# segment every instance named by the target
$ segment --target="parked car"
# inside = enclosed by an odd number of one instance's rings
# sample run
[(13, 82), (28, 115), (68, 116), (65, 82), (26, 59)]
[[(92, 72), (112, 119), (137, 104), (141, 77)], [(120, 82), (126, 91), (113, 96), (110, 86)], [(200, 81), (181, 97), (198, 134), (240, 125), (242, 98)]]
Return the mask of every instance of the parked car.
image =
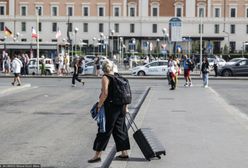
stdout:
[(219, 68), (218, 73), (219, 75), (223, 76), (227, 76), (244, 75), (248, 75), (248, 59), (242, 59), (238, 61), (237, 62), (232, 64), (228, 64)]
[[(86, 55), (85, 57), (84, 55), (85, 61), (85, 62), (89, 62), (94, 60), (95, 59), (95, 55)], [(107, 57), (105, 56), (101, 56), (103, 55), (99, 56), (101, 58), (99, 59), (103, 61), (107, 59)]]
[(168, 61), (166, 60), (156, 60), (158, 61), (154, 61), (149, 63), (142, 66), (138, 66), (136, 67), (131, 69), (132, 73), (132, 75), (144, 76), (147, 75), (166, 75), (168, 70)]
[(246, 59), (247, 58), (242, 58), (244, 57), (240, 58), (234, 58), (230, 60), (227, 62), (225, 63), (228, 65), (230, 65), (236, 63), (238, 61)]
[[(86, 63), (85, 66), (84, 74), (90, 75), (94, 74), (94, 65), (95, 67), (94, 61), (90, 61)], [(102, 63), (105, 61), (101, 60), (100, 61), (100, 72), (101, 76), (103, 74), (102, 67)], [(118, 68), (116, 64), (114, 64), (114, 72), (118, 72)]]
[[(208, 58), (209, 64), (209, 68), (211, 72), (214, 68), (214, 62), (216, 58)], [(217, 58), (218, 67), (224, 66), (226, 63), (226, 61), (225, 60), (221, 58)], [(200, 63), (197, 63), (196, 67), (199, 69), (200, 69)]]
[[(56, 73), (55, 66), (52, 59), (48, 58), (44, 58), (45, 67), (45, 74), (47, 75), (51, 75), (55, 73)], [(28, 65), (28, 70), (29, 74), (35, 75), (36, 73), (37, 75), (37, 58), (34, 58), (30, 59), (30, 61)], [(43, 58), (39, 58), (39, 70), (38, 74), (41, 74), (41, 68), (42, 60)]]

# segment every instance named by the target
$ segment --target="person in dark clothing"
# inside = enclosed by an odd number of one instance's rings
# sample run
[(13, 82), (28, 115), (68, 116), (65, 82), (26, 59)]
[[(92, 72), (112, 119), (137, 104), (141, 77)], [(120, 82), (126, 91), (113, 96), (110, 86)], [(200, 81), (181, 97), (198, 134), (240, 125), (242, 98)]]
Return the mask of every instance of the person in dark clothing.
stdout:
[(94, 60), (96, 71), (96, 75), (99, 76), (100, 76), (100, 58), (97, 53)]
[(207, 88), (208, 86), (208, 80), (209, 68), (209, 64), (208, 59), (209, 58), (205, 57), (204, 58), (202, 65), (201, 71), (203, 80), (203, 87)]
[(103, 106), (104, 106), (106, 121), (106, 132), (103, 133), (99, 131), (99, 128), (94, 142), (93, 149), (95, 151), (95, 155), (92, 159), (88, 160), (89, 163), (93, 163), (101, 161), (101, 155), (102, 151), (104, 151), (107, 145), (111, 135), (112, 133), (116, 146), (116, 148), (117, 152), (121, 151), (121, 155), (118, 156), (118, 158), (123, 159), (127, 159), (128, 155), (127, 150), (131, 149), (130, 148), (130, 144), (129, 140), (127, 127), (125, 121), (126, 109), (126, 105), (116, 105), (112, 103), (111, 98), (113, 94), (114, 83), (112, 79), (108, 76), (114, 75), (113, 68), (113, 64), (111, 61), (107, 60), (103, 63), (102, 71), (103, 69), (104, 74), (102, 78), (102, 87), (97, 109), (100, 109), (102, 105)]
[(75, 87), (76, 86), (75, 81), (76, 79), (77, 81), (82, 83), (83, 86), (85, 82), (81, 79), (78, 78), (78, 76), (81, 71), (80, 68), (81, 70), (81, 62), (79, 58), (77, 58), (75, 59), (74, 68), (72, 80), (72, 87)]

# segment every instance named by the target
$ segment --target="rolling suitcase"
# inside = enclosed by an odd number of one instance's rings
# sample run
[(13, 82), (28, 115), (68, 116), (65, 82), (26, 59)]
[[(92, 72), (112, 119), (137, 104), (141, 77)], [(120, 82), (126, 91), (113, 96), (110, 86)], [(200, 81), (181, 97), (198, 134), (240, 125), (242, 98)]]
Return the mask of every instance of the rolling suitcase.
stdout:
[[(128, 123), (129, 121), (130, 126), (134, 132), (133, 136), (135, 140), (142, 152), (146, 159), (146, 160), (150, 161), (152, 157), (153, 158), (156, 157), (161, 160), (161, 156), (159, 155), (163, 154), (166, 155), (166, 153), (165, 149), (161, 143), (154, 134), (150, 128), (142, 128), (138, 129), (138, 128), (134, 121), (129, 114), (130, 120), (126, 116)], [(132, 125), (132, 122), (133, 122), (135, 126), (136, 130), (136, 132)], [(132, 121), (131, 123), (131, 119)]]

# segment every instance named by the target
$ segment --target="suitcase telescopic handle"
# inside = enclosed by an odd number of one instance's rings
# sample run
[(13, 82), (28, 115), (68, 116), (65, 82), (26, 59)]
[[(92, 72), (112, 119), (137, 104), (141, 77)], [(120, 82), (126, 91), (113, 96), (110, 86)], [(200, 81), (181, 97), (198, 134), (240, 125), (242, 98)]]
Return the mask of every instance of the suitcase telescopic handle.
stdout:
[[(128, 114), (129, 118), (126, 116), (126, 118), (131, 128), (132, 128), (133, 132), (135, 132), (135, 130), (134, 127), (132, 126), (132, 122), (134, 125), (137, 131), (138, 130), (138, 128), (135, 122), (134, 122), (134, 119), (132, 119), (131, 114), (129, 112), (126, 113)], [(130, 118), (130, 119), (129, 119)]]

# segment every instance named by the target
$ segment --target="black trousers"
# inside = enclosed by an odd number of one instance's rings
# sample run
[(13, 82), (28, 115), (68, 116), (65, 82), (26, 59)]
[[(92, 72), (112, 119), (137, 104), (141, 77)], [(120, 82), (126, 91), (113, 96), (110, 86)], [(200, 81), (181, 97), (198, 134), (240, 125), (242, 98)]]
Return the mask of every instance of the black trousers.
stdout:
[(78, 73), (76, 74), (77, 73), (73, 73), (72, 82), (72, 84), (75, 84), (75, 80), (78, 80), (76, 81), (81, 82), (81, 79), (78, 78)]
[(98, 151), (103, 151), (105, 150), (110, 138), (110, 137), (112, 133), (116, 146), (116, 148), (117, 152), (130, 149), (130, 144), (129, 140), (127, 127), (125, 121), (125, 117), (124, 106), (120, 105), (114, 105), (111, 103), (105, 102), (104, 104), (106, 120), (106, 132), (104, 133), (100, 133), (99, 130), (96, 136), (96, 138), (94, 142), (93, 150)]

